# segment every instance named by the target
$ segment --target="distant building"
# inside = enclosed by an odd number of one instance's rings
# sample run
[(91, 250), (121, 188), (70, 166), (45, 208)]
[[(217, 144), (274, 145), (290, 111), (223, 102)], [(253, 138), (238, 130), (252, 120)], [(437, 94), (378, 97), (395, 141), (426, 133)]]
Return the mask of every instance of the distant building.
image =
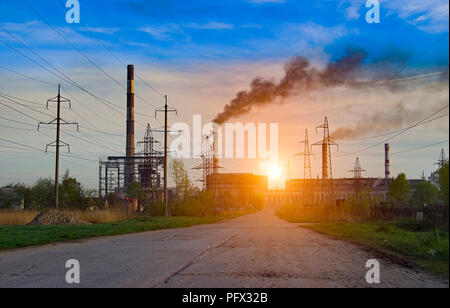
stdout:
[(216, 193), (218, 203), (221, 201), (235, 202), (237, 206), (244, 207), (250, 205), (256, 196), (265, 196), (268, 190), (268, 177), (251, 174), (239, 173), (217, 173), (211, 175), (208, 180), (208, 189)]
[[(388, 195), (391, 183), (391, 179), (377, 178), (361, 178), (358, 182), (353, 178), (332, 179), (333, 192), (325, 192), (322, 188), (323, 183), (321, 179), (306, 180), (302, 179), (294, 179), (286, 181), (286, 188), (283, 190), (274, 190), (266, 192), (266, 203), (276, 205), (286, 203), (299, 203), (304, 202), (310, 205), (319, 204), (321, 200), (325, 199), (325, 194), (332, 193), (337, 204), (342, 203), (352, 198), (356, 198), (357, 194), (365, 193), (372, 199), (387, 202), (389, 201)], [(417, 185), (423, 180), (408, 180), (411, 190), (411, 195), (415, 192)]]

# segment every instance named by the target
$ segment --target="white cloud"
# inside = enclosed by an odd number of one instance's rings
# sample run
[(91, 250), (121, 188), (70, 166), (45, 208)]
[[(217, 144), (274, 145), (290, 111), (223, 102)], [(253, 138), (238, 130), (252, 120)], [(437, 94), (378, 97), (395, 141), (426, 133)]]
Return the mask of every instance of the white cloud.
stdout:
[(448, 32), (449, 20), (449, 2), (446, 0), (426, 0), (428, 1), (414, 0), (405, 1), (397, 0), (390, 1), (382, 1), (382, 7), (384, 6), (393, 13), (415, 25), (421, 30), (432, 33)]
[(113, 34), (119, 31), (119, 29), (117, 28), (113, 28), (95, 27), (83, 27), (79, 29), (79, 31), (88, 32), (98, 33), (103, 34)]
[(189, 41), (190, 39), (186, 33), (185, 33), (181, 27), (175, 24), (167, 24), (169, 25), (157, 26), (150, 26), (139, 28), (138, 30), (146, 33), (150, 35), (155, 39), (161, 41), (167, 41), (177, 39), (182, 39), (185, 41)]
[[(387, 16), (391, 15), (395, 15), (418, 27), (420, 30), (431, 33), (448, 32), (449, 22), (449, 2), (446, 0), (429, 0), (425, 1), (421, 0), (410, 0), (406, 1), (402, 0), (391, 0), (387, 1), (380, 0), (381, 4), (381, 9)], [(340, 0), (339, 6), (344, 8), (347, 19), (352, 20), (360, 18), (359, 12), (361, 9), (365, 10), (365, 5), (366, 1), (362, 0)]]
[(247, 0), (247, 2), (258, 4), (273, 3), (283, 3), (286, 1), (284, 0)]
[(183, 26), (186, 28), (206, 30), (223, 30), (232, 29), (235, 27), (231, 24), (224, 23), (220, 22), (218, 22), (212, 21), (214, 22), (202, 23), (204, 24), (194, 23), (190, 23)]
[[(67, 44), (58, 33), (43, 23), (36, 21), (30, 21), (32, 22), (20, 23), (3, 23), (2, 26), (28, 44), (43, 44), (45, 45), (50, 44), (65, 45)], [(75, 42), (79, 45), (93, 45), (99, 43), (94, 40), (89, 38), (69, 28), (63, 27), (54, 27), (60, 33), (68, 40), (72, 42)], [(8, 34), (2, 31), (0, 33), (0, 37), (4, 38), (7, 40), (14, 41), (14, 39)]]

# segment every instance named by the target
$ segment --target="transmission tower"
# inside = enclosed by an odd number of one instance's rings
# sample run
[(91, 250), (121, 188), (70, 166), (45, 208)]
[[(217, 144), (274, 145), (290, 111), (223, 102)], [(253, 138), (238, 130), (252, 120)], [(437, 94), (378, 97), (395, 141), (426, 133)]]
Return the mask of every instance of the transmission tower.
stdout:
[(58, 211), (59, 208), (59, 165), (60, 147), (67, 147), (70, 154), (70, 145), (62, 141), (60, 137), (61, 133), (60, 129), (61, 125), (77, 125), (77, 131), (79, 131), (79, 127), (78, 123), (74, 122), (70, 123), (61, 118), (61, 103), (69, 103), (69, 109), (71, 109), (71, 101), (61, 96), (61, 85), (58, 85), (58, 95), (54, 98), (47, 101), (46, 109), (48, 109), (50, 103), (57, 103), (57, 117), (53, 120), (49, 122), (40, 122), (38, 125), (38, 132), (41, 125), (56, 125), (56, 141), (51, 143), (46, 146), (46, 154), (49, 147), (56, 147), (55, 170), (55, 206)]
[(323, 201), (328, 202), (334, 205), (335, 201), (334, 194), (334, 188), (332, 166), (332, 162), (331, 147), (336, 146), (339, 152), (339, 146), (330, 137), (330, 132), (328, 119), (326, 116), (325, 119), (324, 124), (316, 127), (316, 133), (319, 129), (323, 129), (323, 139), (319, 142), (312, 145), (313, 146), (321, 146), (322, 150), (322, 197)]
[(352, 172), (354, 175), (354, 186), (355, 196), (356, 200), (358, 200), (360, 195), (361, 187), (362, 172), (366, 172), (366, 170), (362, 169), (360, 164), (359, 157), (357, 157), (355, 163), (354, 168), (348, 172)]
[(312, 152), (311, 152), (309, 139), (308, 130), (306, 130), (305, 136), (304, 140), (300, 142), (300, 145), (304, 144), (304, 151), (300, 153), (299, 153), (295, 156), (301, 156), (303, 157), (304, 165), (304, 171), (303, 192), (303, 204), (306, 204), (306, 196), (311, 197), (311, 185), (312, 175), (311, 160)]
[(443, 168), (444, 166), (448, 161), (445, 154), (445, 150), (443, 149), (441, 149), (440, 157), (439, 158), (437, 163), (435, 164), (439, 166), (439, 169)]
[(214, 147), (212, 139), (210, 136), (206, 136), (205, 140), (202, 145), (202, 152), (201, 156), (202, 162), (200, 165), (193, 168), (195, 170), (202, 170), (202, 178), (197, 181), (202, 182), (203, 190), (209, 189), (209, 184), (210, 178), (213, 174), (216, 167), (214, 160)]
[(161, 182), (159, 170), (161, 163), (158, 157), (160, 157), (162, 153), (154, 149), (154, 145), (160, 143), (153, 136), (153, 132), (151, 128), (150, 124), (148, 124), (145, 135), (142, 141), (138, 142), (138, 146), (143, 146), (144, 150), (142, 154), (144, 155), (144, 162), (139, 167), (140, 178), (140, 182), (143, 188), (149, 192), (150, 192), (152, 201), (157, 201), (157, 194), (160, 187), (160, 182)]

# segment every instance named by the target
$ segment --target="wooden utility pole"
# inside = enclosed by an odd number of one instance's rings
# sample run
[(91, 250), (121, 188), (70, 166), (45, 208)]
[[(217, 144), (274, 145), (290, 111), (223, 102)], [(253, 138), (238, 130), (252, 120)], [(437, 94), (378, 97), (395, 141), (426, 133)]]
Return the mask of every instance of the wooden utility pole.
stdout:
[(53, 102), (57, 104), (57, 118), (48, 123), (40, 122), (38, 126), (38, 130), (40, 129), (40, 125), (56, 125), (56, 141), (47, 145), (46, 148), (47, 153), (49, 147), (56, 147), (55, 168), (55, 207), (58, 211), (59, 207), (59, 171), (60, 149), (61, 146), (67, 147), (70, 153), (70, 145), (61, 141), (61, 131), (60, 129), (61, 125), (77, 125), (77, 130), (79, 131), (78, 123), (71, 123), (67, 122), (61, 118), (61, 103), (68, 103), (71, 109), (71, 101), (61, 96), (61, 85), (58, 85), (58, 95), (54, 98), (48, 100), (46, 108), (48, 109), (49, 103)]

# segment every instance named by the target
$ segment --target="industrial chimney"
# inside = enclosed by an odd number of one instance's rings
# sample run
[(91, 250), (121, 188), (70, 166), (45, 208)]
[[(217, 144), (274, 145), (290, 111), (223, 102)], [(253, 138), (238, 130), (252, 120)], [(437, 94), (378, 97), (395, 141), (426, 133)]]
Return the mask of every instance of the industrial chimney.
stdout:
[(134, 181), (135, 174), (134, 167), (135, 145), (135, 133), (134, 104), (134, 65), (128, 65), (127, 72), (127, 121), (126, 144), (126, 148), (125, 181), (125, 189), (127, 189), (129, 184)]
[(390, 144), (385, 144), (385, 179), (388, 180), (389, 180), (391, 176), (390, 165)]

